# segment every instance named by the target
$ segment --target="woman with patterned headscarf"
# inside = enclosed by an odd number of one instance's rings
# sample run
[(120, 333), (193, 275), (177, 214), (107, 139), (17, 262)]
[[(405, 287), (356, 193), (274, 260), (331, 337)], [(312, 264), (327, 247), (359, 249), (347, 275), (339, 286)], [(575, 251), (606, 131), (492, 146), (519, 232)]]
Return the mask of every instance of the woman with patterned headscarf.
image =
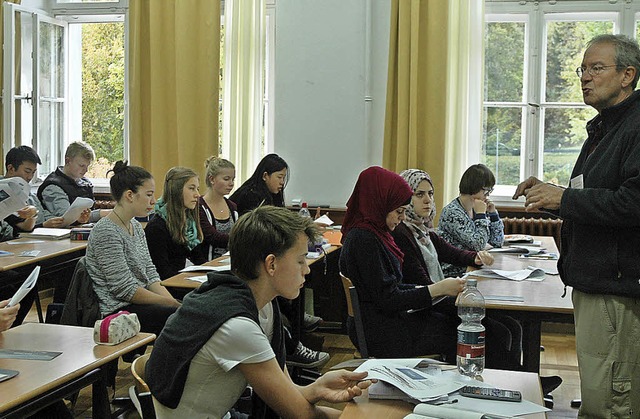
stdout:
[(433, 221), (436, 212), (433, 197), (434, 193), (433, 184), (430, 177), (426, 172), (416, 169), (408, 169), (399, 174), (408, 183), (413, 193), (412, 199), (405, 212), (405, 220), (392, 233), (396, 243), (404, 253), (403, 276), (411, 278), (412, 282), (427, 286), (445, 281), (451, 281), (450, 277), (446, 279), (439, 263), (444, 262), (465, 266), (492, 265), (493, 257), (486, 251), (479, 252), (462, 250), (451, 245), (437, 235), (433, 230)]

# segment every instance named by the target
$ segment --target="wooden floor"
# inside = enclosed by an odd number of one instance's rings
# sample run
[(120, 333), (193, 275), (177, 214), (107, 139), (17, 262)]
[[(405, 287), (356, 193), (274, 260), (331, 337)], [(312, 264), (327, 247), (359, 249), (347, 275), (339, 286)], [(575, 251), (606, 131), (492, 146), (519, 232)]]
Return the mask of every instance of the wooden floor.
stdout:
[[(548, 414), (548, 418), (577, 418), (577, 409), (570, 407), (571, 400), (579, 397), (579, 379), (575, 349), (575, 337), (570, 333), (542, 333), (542, 344), (545, 349), (541, 354), (541, 375), (557, 375), (563, 378), (563, 384), (553, 392), (554, 400), (554, 409)], [(334, 365), (353, 358), (354, 349), (347, 336), (333, 333), (320, 333), (324, 338), (324, 350), (330, 353), (331, 359), (322, 372), (326, 371)], [(133, 385), (133, 378), (130, 371), (130, 364), (120, 361), (119, 370), (116, 380), (116, 397), (127, 396), (129, 387)], [(91, 389), (87, 388), (81, 392), (73, 411), (76, 418), (91, 418)], [(25, 321), (32, 322), (37, 322), (37, 315), (33, 309)], [(129, 411), (120, 417), (127, 418), (139, 418), (136, 411)], [(45, 300), (42, 304), (45, 308), (49, 301)], [(340, 409), (340, 405), (332, 405)]]

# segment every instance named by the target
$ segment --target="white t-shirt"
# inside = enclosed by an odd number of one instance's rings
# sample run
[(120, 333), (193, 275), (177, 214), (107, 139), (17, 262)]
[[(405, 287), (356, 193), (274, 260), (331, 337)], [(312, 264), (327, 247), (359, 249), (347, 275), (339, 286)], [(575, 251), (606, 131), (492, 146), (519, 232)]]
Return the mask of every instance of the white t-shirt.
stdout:
[(267, 361), (276, 357), (270, 344), (273, 334), (273, 304), (267, 304), (259, 313), (260, 324), (265, 332), (253, 321), (245, 317), (236, 317), (224, 322), (192, 359), (181, 399), (177, 409), (171, 409), (161, 404), (154, 398), (154, 408), (158, 419), (182, 417), (187, 418), (222, 418), (238, 399), (248, 384), (245, 378), (236, 366), (240, 363), (258, 363)]

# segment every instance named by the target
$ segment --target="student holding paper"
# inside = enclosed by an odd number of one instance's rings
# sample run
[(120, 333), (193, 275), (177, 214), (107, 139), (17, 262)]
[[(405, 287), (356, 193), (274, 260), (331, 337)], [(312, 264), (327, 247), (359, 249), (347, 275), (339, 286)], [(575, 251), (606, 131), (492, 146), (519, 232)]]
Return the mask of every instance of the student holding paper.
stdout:
[(207, 262), (207, 245), (203, 243), (203, 237), (198, 213), (199, 183), (198, 175), (191, 169), (184, 167), (173, 167), (166, 174), (164, 183), (163, 196), (155, 203), (155, 214), (145, 228), (147, 242), (151, 257), (162, 280), (176, 275), (184, 267), (188, 258), (195, 266)]
[[(65, 164), (49, 174), (37, 191), (37, 197), (51, 214), (57, 217), (62, 216), (69, 208), (76, 198), (81, 197), (94, 199), (92, 183), (84, 176), (95, 157), (94, 151), (90, 145), (81, 141), (70, 143), (65, 152)], [(76, 222), (80, 224), (87, 222), (95, 222), (108, 214), (111, 210), (94, 210), (89, 213), (89, 219), (85, 218), (88, 211)]]
[(7, 307), (8, 302), (9, 304), (9, 299), (5, 299), (7, 300), (0, 301), (0, 333), (10, 328), (15, 320), (18, 314), (20, 308), (20, 304), (11, 307)]
[[(41, 203), (35, 194), (30, 193), (27, 207), (18, 212), (18, 216), (10, 215), (6, 220), (16, 231), (31, 231), (37, 227), (54, 228), (61, 227), (63, 222), (62, 217), (56, 217), (43, 207)], [(30, 184), (37, 171), (37, 165), (41, 163), (41, 159), (33, 148), (25, 145), (11, 148), (5, 158), (5, 178), (19, 177)], [(84, 220), (88, 220), (88, 212)]]
[(114, 175), (110, 178), (111, 193), (116, 202), (114, 210), (95, 225), (90, 234), (86, 254), (86, 265), (87, 271), (93, 282), (95, 291), (100, 303), (100, 309), (102, 316), (125, 310), (138, 315), (142, 331), (159, 334), (168, 318), (180, 304), (160, 283), (160, 277), (150, 257), (143, 228), (135, 218), (147, 216), (152, 209), (155, 202), (155, 183), (150, 173), (141, 167), (128, 166), (126, 162), (117, 161), (113, 169)]
[(228, 249), (229, 234), (238, 217), (236, 204), (225, 197), (230, 193), (234, 186), (235, 174), (235, 166), (228, 160), (212, 156), (205, 163), (207, 191), (204, 195), (200, 196), (198, 201), (200, 209), (199, 214), (204, 241), (208, 246), (208, 259), (212, 260), (226, 253)]
[(337, 418), (341, 413), (335, 409), (314, 405), (320, 401), (335, 403), (345, 402), (360, 394), (371, 382), (364, 381), (367, 372), (330, 371), (309, 385), (301, 386), (294, 384), (288, 374), (285, 359), (282, 322), (275, 297), (282, 296), (290, 300), (297, 297), (309, 271), (306, 259), (308, 240), (314, 241), (318, 233), (312, 221), (298, 216), (285, 208), (262, 206), (241, 217), (231, 233), (229, 245), (233, 258), (230, 272), (213, 272), (208, 274), (209, 280), (184, 298), (183, 304), (168, 321), (165, 328), (156, 341), (146, 368), (146, 380), (153, 396), (156, 415), (159, 419), (181, 417), (224, 417), (249, 384), (260, 399), (253, 403), (252, 418), (284, 417), (291, 418)]

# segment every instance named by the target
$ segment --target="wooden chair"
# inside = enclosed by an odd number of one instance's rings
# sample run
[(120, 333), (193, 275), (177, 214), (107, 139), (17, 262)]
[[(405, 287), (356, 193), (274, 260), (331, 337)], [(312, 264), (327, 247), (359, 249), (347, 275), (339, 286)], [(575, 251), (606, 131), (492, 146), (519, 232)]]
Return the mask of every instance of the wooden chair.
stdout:
[(144, 379), (145, 375), (145, 367), (150, 355), (149, 354), (145, 354), (135, 359), (131, 365), (131, 371), (135, 381), (135, 385), (129, 388), (129, 395), (138, 412), (143, 419), (154, 419), (156, 417), (150, 390)]
[(361, 358), (369, 358), (361, 312), (358, 299), (357, 292), (351, 280), (341, 273), (340, 275), (345, 293), (348, 311), (348, 315), (353, 318), (355, 324), (358, 350)]

